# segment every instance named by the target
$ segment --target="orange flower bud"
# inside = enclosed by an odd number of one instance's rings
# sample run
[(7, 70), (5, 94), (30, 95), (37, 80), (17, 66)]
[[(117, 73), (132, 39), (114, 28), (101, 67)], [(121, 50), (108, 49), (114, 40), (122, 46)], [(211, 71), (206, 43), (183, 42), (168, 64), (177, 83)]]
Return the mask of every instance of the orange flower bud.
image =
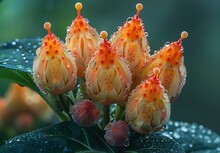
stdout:
[(109, 123), (105, 126), (104, 130), (106, 130), (106, 132), (104, 136), (104, 137), (108, 144), (110, 144), (112, 146), (123, 146), (127, 140), (128, 139), (128, 135), (129, 129), (127, 124), (126, 123), (126, 122), (120, 120), (118, 121), (113, 123)]
[(119, 29), (112, 37), (110, 41), (114, 44), (113, 45), (117, 47), (117, 52), (121, 54), (129, 63), (130, 68), (133, 73), (132, 78), (135, 79), (145, 62), (146, 58), (149, 54), (149, 47), (148, 42), (146, 38), (146, 34), (144, 30), (144, 26), (140, 17), (140, 12), (143, 8), (143, 4), (138, 3), (136, 6), (137, 12), (135, 16), (131, 18), (132, 19), (128, 21), (121, 27)]
[(129, 99), (125, 109), (126, 119), (131, 127), (136, 131), (140, 133), (144, 134), (152, 132), (157, 131), (162, 128), (165, 123), (167, 122), (170, 117), (170, 103), (167, 95), (164, 88), (158, 78), (158, 75), (160, 70), (156, 67), (154, 70), (154, 76), (144, 81), (138, 86), (136, 88), (132, 93)]
[(72, 106), (70, 110), (70, 114), (71, 114), (74, 121), (74, 122), (80, 126), (85, 127), (89, 127), (98, 122), (98, 121), (100, 117), (100, 112), (99, 110), (94, 103), (87, 99), (85, 99)]
[(71, 51), (75, 56), (76, 58), (76, 62), (78, 70), (77, 75), (80, 77), (85, 77), (85, 72), (87, 64), (88, 66), (89, 61), (93, 54), (97, 49), (98, 48), (99, 36), (95, 29), (93, 28), (89, 25), (87, 20), (82, 16), (81, 16), (80, 12), (82, 8), (82, 4), (80, 3), (76, 3), (75, 5), (78, 15), (72, 23), (72, 24), (68, 29), (66, 39), (66, 43), (67, 49)]
[(187, 32), (182, 32), (181, 34), (181, 38), (177, 41), (166, 45), (158, 52), (152, 57), (152, 60), (150, 64), (145, 65), (140, 76), (142, 78), (140, 79), (145, 79), (152, 75), (152, 70), (156, 67), (160, 68), (161, 71), (159, 75), (159, 79), (160, 79), (164, 87), (168, 92), (169, 99), (170, 98), (174, 98), (179, 95), (185, 83), (186, 75), (186, 70), (183, 59), (183, 50), (182, 45), (181, 43), (183, 39), (187, 38), (188, 34)]
[(102, 31), (100, 36), (104, 39), (100, 46), (98, 50), (90, 61), (86, 70), (85, 79), (86, 77), (86, 87), (88, 94), (92, 98), (96, 101), (100, 102), (105, 105), (108, 105), (114, 103), (118, 103), (122, 105), (124, 105), (124, 100), (128, 94), (131, 84), (131, 73), (123, 58), (120, 55), (116, 54), (116, 50), (113, 46), (108, 40), (107, 42), (107, 32)]
[(50, 28), (51, 26), (49, 22), (44, 23), (44, 28), (48, 30), (48, 33), (44, 38), (42, 42), (42, 46), (36, 50), (37, 55), (34, 62), (33, 69), (33, 74), (34, 80), (38, 87), (44, 91), (45, 92), (55, 94), (55, 95), (63, 93), (72, 90), (76, 83), (77, 74), (77, 70), (74, 57), (66, 48), (58, 38), (52, 33), (51, 34)]

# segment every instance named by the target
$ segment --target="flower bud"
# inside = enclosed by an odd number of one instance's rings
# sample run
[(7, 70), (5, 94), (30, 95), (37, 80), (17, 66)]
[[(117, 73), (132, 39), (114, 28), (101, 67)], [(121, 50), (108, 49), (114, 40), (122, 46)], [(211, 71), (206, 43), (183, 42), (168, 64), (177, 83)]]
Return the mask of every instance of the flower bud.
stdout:
[(183, 48), (181, 43), (183, 39), (187, 38), (188, 34), (187, 32), (182, 32), (181, 37), (178, 41), (165, 45), (162, 49), (153, 56), (152, 59), (151, 63), (144, 66), (142, 72), (140, 76), (142, 80), (147, 78), (152, 75), (152, 70), (156, 67), (160, 68), (161, 71), (159, 75), (159, 79), (160, 79), (164, 87), (168, 92), (168, 96), (172, 99), (179, 95), (185, 83), (186, 77), (186, 70), (183, 59)]
[(50, 93), (56, 95), (69, 91), (75, 86), (76, 82), (77, 74), (77, 70), (74, 56), (70, 53), (58, 38), (52, 33), (51, 34), (50, 28), (51, 26), (49, 22), (44, 23), (44, 28), (48, 30), (48, 33), (44, 38), (42, 42), (42, 46), (36, 50), (37, 55), (34, 62), (33, 69), (33, 74), (34, 80), (38, 87), (42, 90), (47, 93)]
[(84, 78), (85, 76), (84, 71), (85, 73), (86, 66), (88, 65), (89, 61), (93, 54), (97, 49), (98, 48), (99, 36), (95, 29), (91, 27), (86, 19), (82, 16), (81, 16), (80, 12), (82, 8), (82, 4), (80, 3), (76, 3), (75, 7), (77, 11), (78, 15), (77, 16), (73, 21), (71, 26), (69, 27), (68, 28), (66, 38), (66, 43), (67, 49), (71, 51), (74, 54), (76, 58), (76, 62), (78, 70), (77, 75)]
[(104, 137), (108, 144), (110, 144), (112, 146), (123, 146), (127, 140), (128, 139), (128, 135), (129, 129), (127, 124), (126, 123), (126, 122), (120, 120), (118, 121), (113, 123), (109, 123), (105, 126), (104, 130), (106, 130), (106, 132), (104, 136)]
[(70, 112), (71, 115), (75, 123), (79, 125), (80, 126), (85, 127), (89, 127), (98, 122), (98, 121), (100, 117), (100, 112), (99, 110), (94, 103), (87, 99), (83, 100), (82, 100), (71, 107)]
[(150, 133), (156, 131), (157, 131), (162, 128), (165, 123), (167, 122), (170, 117), (170, 103), (167, 95), (164, 88), (158, 78), (159, 70), (160, 69), (156, 68), (154, 70), (154, 76), (144, 81), (132, 91), (132, 93), (128, 100), (125, 111), (126, 119), (131, 127), (136, 131), (143, 134)]
[(148, 42), (146, 38), (146, 34), (144, 30), (144, 26), (140, 17), (140, 12), (143, 8), (143, 4), (138, 3), (136, 6), (137, 11), (136, 15), (129, 20), (121, 27), (119, 29), (112, 37), (110, 41), (114, 44), (113, 45), (117, 47), (117, 52), (121, 54), (128, 62), (130, 67), (133, 74), (132, 75), (133, 80), (134, 82), (136, 76), (140, 74), (139, 73), (141, 69), (145, 62), (146, 58), (149, 54), (149, 47)]
[(108, 105), (113, 103), (117, 103), (121, 105), (125, 105), (125, 100), (124, 100), (128, 94), (131, 84), (131, 73), (123, 58), (118, 54), (116, 54), (116, 50), (108, 40), (107, 42), (107, 32), (103, 31), (100, 36), (104, 39), (99, 48), (92, 59), (90, 61), (86, 70), (85, 79), (86, 77), (86, 88), (89, 96), (93, 99), (98, 102), (100, 102), (105, 105)]

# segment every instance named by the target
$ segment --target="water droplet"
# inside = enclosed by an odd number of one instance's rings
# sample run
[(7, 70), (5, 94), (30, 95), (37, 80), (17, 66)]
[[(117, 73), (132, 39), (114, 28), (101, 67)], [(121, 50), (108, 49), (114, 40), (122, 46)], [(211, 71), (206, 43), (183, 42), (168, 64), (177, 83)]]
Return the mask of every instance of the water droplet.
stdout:
[(14, 40), (17, 42), (19, 42), (19, 39), (17, 38)]
[(17, 62), (18, 60), (17, 59), (13, 59), (13, 62)]
[(175, 121), (174, 126), (179, 127), (179, 123), (177, 121), (176, 123)]
[(45, 141), (45, 143), (48, 143), (48, 141)]
[(128, 17), (126, 21), (128, 22), (129, 21), (133, 19), (133, 17)]
[(165, 42), (165, 46), (168, 46), (170, 43), (171, 42)]
[[(28, 63), (29, 62), (28, 60), (25, 60), (25, 63)], [(24, 59), (24, 58), (23, 58)], [(25, 58), (26, 59), (26, 58)]]
[[(124, 144), (125, 147), (128, 147), (130, 144), (129, 140), (126, 140), (126, 142)], [(142, 140), (142, 139), (141, 138), (141, 140)]]
[(8, 63), (6, 62), (1, 63), (4, 65), (5, 65)]
[(19, 69), (23, 69), (25, 68), (21, 65), (17, 65), (16, 68)]
[(7, 59), (3, 59), (4, 62), (6, 62), (10, 60), (6, 58)]
[(15, 140), (18, 142), (21, 140), (19, 138)]
[(11, 143), (12, 141), (13, 140), (9, 140), (8, 143)]
[(18, 48), (21, 49), (24, 47), (20, 45)]
[(28, 46), (32, 46), (31, 45), (30, 41), (29, 43), (27, 43)]
[(87, 23), (89, 23), (89, 19), (87, 18), (83, 18), (85, 19)]
[(180, 134), (179, 134), (176, 132), (174, 132), (173, 135), (174, 138), (179, 139), (180, 138)]
[(18, 52), (21, 50), (17, 48), (15, 51)]
[(16, 46), (16, 42), (14, 40), (11, 44), (14, 46), (15, 44)]
[(72, 66), (69, 64), (67, 64), (66, 67), (69, 68)]
[(192, 148), (193, 146), (193, 144), (189, 144), (189, 147)]
[(68, 147), (64, 147), (63, 149), (63, 153), (73, 153), (72, 149)]
[(34, 45), (33, 48), (37, 48), (37, 45)]
[(181, 129), (181, 131), (186, 132), (189, 130), (184, 126), (182, 126)]
[(26, 71), (31, 73), (32, 71), (32, 69), (30, 68), (26, 68)]

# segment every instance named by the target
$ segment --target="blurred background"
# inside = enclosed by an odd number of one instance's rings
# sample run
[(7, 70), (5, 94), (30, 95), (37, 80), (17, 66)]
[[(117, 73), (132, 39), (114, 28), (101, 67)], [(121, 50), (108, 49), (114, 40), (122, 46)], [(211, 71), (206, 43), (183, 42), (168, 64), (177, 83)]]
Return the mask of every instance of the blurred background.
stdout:
[[(145, 29), (149, 34), (147, 38), (150, 44), (152, 54), (154, 50), (160, 49), (167, 41), (174, 41), (180, 38), (180, 33), (184, 30), (188, 31), (189, 37), (183, 42), (184, 48), (185, 64), (187, 68), (187, 80), (181, 94), (172, 104), (172, 112), (171, 119), (173, 120), (198, 123), (210, 128), (220, 134), (220, 55), (220, 0), (214, 0), (210, 1), (204, 0), (145, 0), (141, 1), (127, 0), (96, 0), (90, 1), (82, 0), (83, 6), (82, 15), (89, 19), (91, 25), (99, 31), (103, 30), (107, 30), (110, 35), (117, 30), (117, 27), (123, 24), (127, 18), (133, 16), (136, 12), (135, 7), (136, 3), (141, 2), (145, 6), (141, 13), (141, 17), (145, 25)], [(46, 32), (43, 27), (44, 21), (50, 21), (52, 25), (52, 31), (64, 41), (66, 33), (66, 28), (76, 16), (76, 12), (74, 6), (77, 1), (71, 0), (37, 0), (21, 0), (17, 1), (11, 0), (2, 0), (0, 3), (0, 42), (10, 41), (16, 38), (45, 37)], [(0, 96), (3, 97), (10, 84), (0, 80)]]

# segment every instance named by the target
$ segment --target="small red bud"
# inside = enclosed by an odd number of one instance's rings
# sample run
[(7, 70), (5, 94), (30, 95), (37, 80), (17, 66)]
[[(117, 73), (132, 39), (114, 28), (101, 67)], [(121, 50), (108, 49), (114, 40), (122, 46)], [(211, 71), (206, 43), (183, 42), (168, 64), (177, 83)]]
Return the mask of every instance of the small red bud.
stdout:
[(128, 138), (128, 134), (129, 130), (128, 126), (125, 121), (123, 121), (119, 120), (119, 121), (112, 123), (108, 123), (104, 129), (105, 131), (106, 129), (106, 132), (104, 136), (104, 137), (108, 144), (110, 144), (112, 146), (123, 146)]
[(79, 125), (80, 126), (85, 127), (89, 127), (98, 122), (98, 121), (100, 117), (100, 113), (98, 109), (94, 103), (87, 99), (85, 99), (72, 106), (70, 110), (70, 113), (75, 123)]

